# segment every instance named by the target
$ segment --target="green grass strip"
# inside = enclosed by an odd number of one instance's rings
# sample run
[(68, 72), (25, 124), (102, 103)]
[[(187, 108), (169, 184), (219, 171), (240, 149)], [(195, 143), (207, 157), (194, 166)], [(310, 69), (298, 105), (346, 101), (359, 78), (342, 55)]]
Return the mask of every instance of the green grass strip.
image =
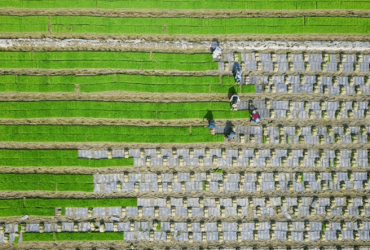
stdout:
[[(0, 68), (31, 68), (50, 69), (83, 68), (105, 68), (126, 69), (149, 70), (174, 70), (193, 71), (214, 70), (218, 70), (218, 63), (214, 62), (211, 54), (182, 54), (158, 53), (140, 52), (79, 52), (0, 52)], [(1, 33), (1, 25), (0, 30)]]
[[(236, 112), (230, 111), (230, 102), (196, 102), (174, 103), (143, 103), (121, 102), (84, 101), (41, 101), (39, 102), (0, 102), (0, 110), (4, 110), (0, 114), (0, 118), (39, 118), (62, 117), (76, 117), (99, 118), (114, 118), (137, 119), (179, 119), (202, 118), (211, 113), (215, 119), (224, 119), (245, 118), (249, 117), (249, 112), (246, 110)], [(225, 92), (226, 101), (227, 96)]]
[(254, 9), (258, 10), (269, 9), (273, 9), (277, 10), (284, 9), (290, 10), (301, 9), (299, 10), (308, 9), (370, 9), (370, 3), (366, 0), (348, 0), (344, 1), (340, 0), (322, 0), (318, 1), (314, 0), (259, 0), (261, 1), (251, 0), (225, 1), (220, 0), (212, 1), (198, 1), (190, 0), (186, 1), (146, 0), (142, 1), (128, 0), (117, 0), (113, 1), (109, 0), (99, 0), (95, 1), (87, 0), (66, 0), (62, 1), (54, 0), (41, 0), (37, 1), (21, 0), (4, 0), (0, 2), (0, 7), (4, 8), (8, 7), (19, 8), (92, 8), (115, 9), (122, 8), (145, 9)]
[(110, 75), (80, 76), (69, 75), (67, 76), (46, 76), (0, 75), (0, 92), (75, 92), (75, 85), (79, 85), (81, 92), (127, 91), (146, 92), (152, 92), (165, 93), (169, 92), (188, 93), (227, 93), (230, 88), (236, 87), (238, 93), (255, 93), (255, 85), (246, 85), (235, 87), (235, 83), (233, 76), (225, 76), (221, 77), (215, 76), (156, 76), (136, 75), (112, 74)]
[(223, 135), (211, 135), (207, 128), (201, 127), (146, 127), (124, 126), (57, 126), (41, 125), (37, 126), (23, 125), (0, 125), (0, 141), (13, 142), (120, 142), (165, 143), (185, 143), (208, 142), (221, 142), (224, 140)]
[(106, 232), (102, 233), (98, 232), (61, 232), (57, 233), (23, 233), (23, 242), (38, 241), (123, 241), (123, 233), (115, 232)]
[(100, 167), (123, 166), (133, 166), (134, 161), (133, 158), (100, 159), (84, 159), (78, 158), (78, 150), (28, 150), (20, 149), (14, 150), (4, 149), (0, 149), (0, 166), (21, 167), (70, 167)]
[[(140, 18), (97, 17), (87, 16), (51, 16), (52, 33), (63, 34), (70, 33), (133, 34), (158, 34), (175, 35), (179, 34), (188, 35), (210, 34), (215, 35), (240, 34), (365, 34), (369, 33), (370, 19), (358, 17), (321, 17), (267, 18), (261, 17), (253, 18)], [(43, 57), (39, 61), (37, 55), (31, 60), (25, 55), (22, 67), (35, 68), (63, 68), (67, 67), (78, 68), (82, 67), (95, 68), (120, 68), (147, 69), (176, 69), (180, 67), (184, 70), (203, 70), (217, 67), (216, 62), (211, 65), (204, 62), (193, 61), (189, 65), (188, 55), (184, 57), (178, 56), (159, 55), (159, 53), (154, 53), (151, 62), (148, 52), (142, 56), (120, 56), (113, 62), (112, 58), (101, 57), (100, 61), (92, 62), (88, 59), (67, 57), (69, 60), (54, 61), (58, 56)], [(49, 17), (43, 16), (0, 16), (0, 32), (48, 32)], [(17, 68), (19, 62), (14, 60), (5, 62), (1, 59), (2, 67)], [(59, 52), (67, 54), (69, 52)]]
[(137, 198), (121, 198), (99, 199), (58, 199), (36, 198), (25, 198), (23, 199), (8, 199), (0, 200), (0, 217), (19, 216), (27, 215), (32, 216), (55, 216), (55, 208), (61, 207), (63, 212), (66, 207), (80, 207), (84, 208), (105, 207), (137, 207)]
[(61, 175), (47, 174), (0, 174), (0, 190), (15, 191), (30, 191), (34, 190), (47, 191), (74, 191), (93, 192), (94, 188), (93, 177), (92, 175), (75, 175), (65, 174)]

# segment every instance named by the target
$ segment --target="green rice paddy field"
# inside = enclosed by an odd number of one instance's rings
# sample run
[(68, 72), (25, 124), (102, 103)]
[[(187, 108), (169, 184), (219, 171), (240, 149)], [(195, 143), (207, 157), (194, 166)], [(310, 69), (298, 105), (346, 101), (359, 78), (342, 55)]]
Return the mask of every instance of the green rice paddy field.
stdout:
[(160, 6), (161, 9), (240, 9), (285, 9), (289, 10), (300, 9), (369, 9), (370, 5), (368, 1), (364, 0), (353, 0), (343, 1), (339, 0), (333, 1), (325, 0), (321, 1), (305, 0), (272, 0), (250, 1), (241, 0), (231, 1), (222, 1), (218, 0), (214, 1), (179, 0), (175, 1), (157, 0), (142, 1), (126, 0), (115, 0), (117, 1), (105, 0), (92, 1), (86, 0), (79, 0), (75, 1), (69, 0), (62, 1), (54, 0), (43, 1), (35, 0), (6, 0), (0, 2), (0, 7), (27, 8), (122, 8), (145, 9), (156, 9)]
[(94, 187), (92, 175), (63, 175), (41, 174), (0, 174), (0, 190), (29, 191), (35, 190), (54, 191), (77, 191), (92, 192)]
[(0, 149), (0, 166), (17, 167), (101, 167), (124, 166), (132, 166), (134, 162), (132, 158), (106, 159), (101, 159), (97, 160), (93, 159), (86, 159), (78, 158), (78, 150), (36, 150), (38, 149), (32, 150), (20, 149), (16, 150)]
[[(142, 75), (112, 74), (107, 75), (78, 76), (74, 75), (38, 76), (16, 75), (0, 75), (0, 92), (74, 92), (77, 84), (81, 92), (93, 92), (116, 91), (151, 92), (164, 93), (170, 92), (183, 93), (228, 93), (229, 89), (235, 87), (235, 81), (232, 76), (164, 76)], [(240, 89), (239, 93), (253, 93), (255, 89), (254, 85), (244, 85), (239, 87)]]
[(108, 199), (104, 198), (94, 199), (70, 199), (28, 198), (22, 199), (4, 199), (0, 200), (0, 217), (18, 216), (22, 216), (26, 214), (36, 216), (54, 216), (55, 212), (55, 208), (62, 207), (62, 215), (64, 215), (66, 206), (71, 208), (78, 207), (84, 208), (105, 207), (133, 207), (137, 206), (137, 198), (114, 198)]
[(354, 34), (364, 34), (369, 33), (369, 26), (370, 22), (369, 18), (355, 17), (299, 17), (283, 18), (273, 17), (263, 18), (259, 17), (247, 18), (161, 18), (130, 18), (108, 17), (68, 16), (53, 16), (50, 21), (48, 16), (0, 16), (0, 32), (49, 32), (50, 26), (52, 33), (101, 33), (132, 34), (161, 34), (176, 35), (180, 34), (191, 35), (198, 35), (257, 34)]
[[(159, 126), (137, 127), (133, 126), (43, 125), (16, 125), (17, 119), (45, 118), (78, 118), (145, 119), (203, 119), (210, 110), (215, 119), (243, 119), (249, 116), (248, 111), (231, 112), (226, 95), (235, 89), (239, 93), (255, 93), (254, 85), (237, 86), (233, 77), (222, 72), (217, 75), (218, 62), (214, 62), (210, 53), (159, 53), (154, 47), (152, 52), (81, 51), (77, 48), (73, 51), (61, 51), (56, 48), (51, 51), (29, 48), (13, 48), (13, 51), (0, 50), (0, 94), (4, 96), (11, 92), (41, 94), (70, 92), (75, 94), (91, 92), (124, 91), (154, 93), (225, 93), (225, 102), (133, 103), (129, 101), (117, 102), (89, 101), (27, 101), (20, 99), (0, 102), (0, 119), (14, 119), (14, 124), (0, 126), (0, 218), (20, 222), (20, 217), (27, 215), (34, 221), (42, 221), (47, 218), (57, 220), (64, 217), (66, 208), (131, 207), (137, 207), (137, 199), (133, 193), (131, 198), (109, 198), (109, 194), (98, 198), (64, 198), (79, 194), (87, 195), (79, 197), (94, 197), (94, 174), (70, 173), (70, 169), (92, 167), (96, 171), (117, 167), (134, 167), (134, 158), (92, 159), (78, 158), (78, 148), (69, 149), (45, 149), (44, 145), (55, 144), (62, 148), (65, 143), (121, 143), (124, 149), (126, 143), (154, 143), (157, 147), (161, 143), (224, 143), (224, 135), (211, 136), (206, 127), (186, 126), (169, 127)], [(2, 0), (0, 8), (15, 8), (19, 10), (4, 10), (0, 16), (0, 32), (3, 37), (47, 37), (52, 36), (65, 37), (72, 35), (79, 38), (86, 34), (107, 36), (124, 35), (153, 35), (158, 38), (177, 35), (185, 38), (200, 35), (206, 39), (221, 35), (226, 39), (231, 35), (326, 35), (329, 39), (331, 35), (370, 35), (370, 19), (364, 15), (355, 17), (318, 15), (283, 18), (278, 16), (205, 18), (187, 17), (133, 17), (73, 16), (35, 12), (35, 9), (113, 9), (168, 10), (227, 10), (332, 10), (370, 10), (370, 0), (263, 0), (259, 1), (235, 0), (226, 1), (222, 0), (172, 0), (113, 0)], [(58, 232), (46, 233), (22, 232), (23, 243), (19, 243), (20, 235), (15, 235), (15, 241), (6, 244), (24, 244), (28, 242), (63, 241), (124, 241), (123, 233), (111, 232), (101, 233), (96, 232)], [(68, 168), (68, 173), (52, 174), (49, 169), (54, 167)], [(136, 70), (130, 73), (113, 73), (108, 70)], [(73, 69), (95, 71), (99, 73), (75, 73)], [(28, 149), (22, 143), (40, 145), (34, 149)], [(6, 148), (8, 144), (20, 145), (14, 149)], [(51, 193), (58, 198), (47, 198), (46, 193)], [(152, 70), (161, 71), (155, 75), (150, 75)], [(61, 213), (56, 215), (56, 208), (61, 208)], [(216, 174), (224, 170), (214, 170)], [(72, 73), (59, 73), (65, 70)]]
[(222, 142), (224, 138), (220, 135), (212, 136), (206, 128), (202, 127), (145, 127), (123, 126), (85, 126), (73, 125), (69, 126), (53, 125), (41, 125), (37, 126), (27, 125), (0, 125), (0, 141), (7, 142), (120, 142), (165, 143), (182, 143), (211, 142)]
[(0, 118), (38, 118), (61, 117), (78, 117), (101, 118), (119, 118), (123, 119), (127, 118), (134, 119), (175, 119), (198, 118), (204, 118), (209, 111), (212, 111), (213, 116), (222, 119), (226, 119), (245, 118), (249, 117), (249, 111), (244, 111), (234, 112), (230, 111), (230, 104), (227, 102), (202, 102), (180, 103), (144, 103), (118, 102), (82, 101), (39, 101), (37, 102), (0, 102), (0, 109), (5, 110), (0, 114)]

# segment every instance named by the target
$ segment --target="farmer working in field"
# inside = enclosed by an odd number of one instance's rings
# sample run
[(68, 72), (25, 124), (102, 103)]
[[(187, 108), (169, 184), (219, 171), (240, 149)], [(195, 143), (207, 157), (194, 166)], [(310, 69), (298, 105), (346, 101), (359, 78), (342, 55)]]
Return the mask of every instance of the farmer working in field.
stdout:
[(250, 121), (254, 123), (258, 123), (257, 124), (261, 122), (261, 119), (259, 114), (257, 110), (253, 105), (253, 104), (250, 103), (249, 105), (250, 117)]
[(226, 138), (229, 142), (235, 138), (236, 134), (234, 130), (234, 128), (233, 124), (229, 121), (228, 121), (224, 129), (225, 140)]
[(240, 100), (239, 96), (235, 93), (231, 96), (230, 101), (231, 105), (231, 109), (232, 111), (236, 111), (238, 110), (238, 106), (240, 102)]
[(211, 134), (214, 135), (215, 133), (215, 127), (216, 129), (215, 121), (213, 119), (209, 119), (208, 121), (209, 123), (208, 127)]

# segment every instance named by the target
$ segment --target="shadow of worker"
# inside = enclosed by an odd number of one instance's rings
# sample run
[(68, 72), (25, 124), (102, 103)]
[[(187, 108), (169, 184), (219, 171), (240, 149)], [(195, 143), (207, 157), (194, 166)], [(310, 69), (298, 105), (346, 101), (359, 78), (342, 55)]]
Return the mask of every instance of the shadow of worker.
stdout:
[(228, 91), (228, 100), (230, 100), (231, 96), (235, 94), (237, 94), (237, 92), (235, 88), (236, 87), (230, 87)]
[(207, 121), (213, 120), (213, 115), (212, 111), (208, 110), (204, 117), (203, 116), (203, 120), (205, 119), (209, 120)]

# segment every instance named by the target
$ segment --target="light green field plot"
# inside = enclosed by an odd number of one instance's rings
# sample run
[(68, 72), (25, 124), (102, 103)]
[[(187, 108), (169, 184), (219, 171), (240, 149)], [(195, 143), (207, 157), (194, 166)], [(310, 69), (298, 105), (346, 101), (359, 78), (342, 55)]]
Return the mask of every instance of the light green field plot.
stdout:
[(42, 174), (0, 174), (0, 190), (15, 191), (30, 191), (34, 190), (51, 191), (77, 191), (92, 192), (94, 188), (93, 177), (92, 175), (64, 175)]
[(101, 142), (129, 142), (174, 143), (217, 142), (221, 142), (225, 139), (220, 135), (211, 135), (207, 128), (201, 127), (145, 127), (123, 126), (57, 126), (41, 125), (37, 126), (23, 125), (7, 125), (9, 126), (0, 125), (0, 141), (15, 142)]
[(36, 241), (118, 241), (123, 240), (123, 233), (113, 232), (106, 232), (102, 233), (96, 232), (85, 232), (87, 233), (77, 232), (72, 233), (66, 232), (61, 232), (57, 233), (27, 233), (23, 234), (23, 241), (25, 242)]
[(249, 117), (249, 111), (242, 111), (234, 112), (230, 110), (230, 104), (227, 100), (227, 96), (225, 93), (225, 98), (226, 102), (202, 102), (180, 103), (143, 103), (121, 102), (76, 101), (51, 101), (29, 102), (0, 102), (0, 110), (4, 110), (0, 114), (0, 118), (31, 118), (54, 117), (73, 117), (106, 118), (120, 118), (143, 119), (175, 119), (198, 118), (204, 118), (207, 113), (211, 111), (215, 119), (222, 119), (245, 118)]
[[(315, 17), (269, 18), (262, 17), (250, 18), (141, 18), (92, 17), (87, 16), (53, 16), (51, 20), (52, 33), (100, 33), (123, 34), (163, 34), (174, 35), (178, 34), (191, 35), (196, 35), (200, 34), (204, 35), (249, 34), (358, 34), (364, 34), (369, 32), (370, 19), (358, 17)], [(48, 32), (48, 17), (8, 16), (0, 16), (0, 32)], [(160, 62), (156, 65), (142, 62), (138, 63), (133, 61), (131, 68), (167, 69), (176, 66), (175, 62), (166, 63)], [(29, 64), (40, 67), (51, 68), (55, 67), (55, 64), (67, 66), (65, 62), (37, 62), (37, 56)], [(103, 56), (98, 63), (102, 65), (101, 68), (115, 65), (106, 61)], [(208, 69), (205, 65), (193, 63), (195, 69), (201, 66), (200, 70)], [(81, 62), (69, 62), (70, 67), (80, 67)], [(116, 67), (126, 67), (128, 63), (120, 62)], [(8, 61), (9, 65), (17, 65), (17, 62), (12, 63)], [(131, 58), (134, 60), (141, 58), (136, 56)], [(157, 57), (153, 54), (153, 60), (161, 61), (154, 58)], [(164, 56), (165, 61), (168, 61), (168, 57)], [(92, 64), (94, 68), (96, 64)]]
[(41, 68), (45, 69), (90, 68), (134, 69), (143, 70), (176, 70), (191, 71), (214, 70), (218, 70), (218, 64), (214, 62), (210, 54), (182, 54), (160, 53), (139, 52), (0, 52), (0, 68)]
[(241, 87), (236, 87), (235, 82), (232, 76), (225, 76), (221, 77), (215, 76), (152, 76), (113, 74), (111, 75), (79, 76), (46, 76), (0, 75), (0, 92), (6, 92), (10, 91), (19, 92), (74, 92), (76, 83), (80, 88), (80, 92), (126, 91), (151, 92), (167, 93), (168, 92), (193, 93), (227, 93), (231, 87), (235, 87), (239, 93), (255, 93), (255, 85), (244, 85)]
[(61, 1), (55, 0), (40, 0), (36, 1), (24, 0), (5, 0), (0, 2), (0, 7), (31, 8), (113, 8), (153, 9), (236, 9), (285, 9), (289, 10), (302, 9), (370, 9), (370, 3), (366, 0), (348, 0), (344, 1), (340, 0), (324, 0), (320, 1), (306, 0), (271, 0), (251, 1), (247, 0), (225, 1), (218, 0), (216, 1), (182, 0), (169, 1), (163, 0), (149, 0), (145, 1), (125, 0), (117, 0), (113, 1), (109, 0), (100, 0), (96, 1), (86, 0), (76, 0), (78, 1), (68, 0)]
[(19, 216), (27, 215), (40, 216), (54, 216), (55, 212), (55, 208), (59, 207), (62, 208), (62, 214), (63, 216), (66, 207), (80, 207), (84, 208), (105, 207), (137, 207), (137, 198), (121, 198), (99, 199), (58, 199), (36, 198), (25, 198), (23, 199), (6, 199), (0, 200), (0, 217)]
[(23, 150), (25, 149), (14, 150), (0, 149), (0, 166), (21, 167), (69, 167), (67, 166), (76, 167), (99, 167), (122, 166), (133, 166), (134, 161), (133, 158), (105, 159), (101, 159), (97, 160), (93, 159), (84, 159), (78, 158), (78, 150)]

